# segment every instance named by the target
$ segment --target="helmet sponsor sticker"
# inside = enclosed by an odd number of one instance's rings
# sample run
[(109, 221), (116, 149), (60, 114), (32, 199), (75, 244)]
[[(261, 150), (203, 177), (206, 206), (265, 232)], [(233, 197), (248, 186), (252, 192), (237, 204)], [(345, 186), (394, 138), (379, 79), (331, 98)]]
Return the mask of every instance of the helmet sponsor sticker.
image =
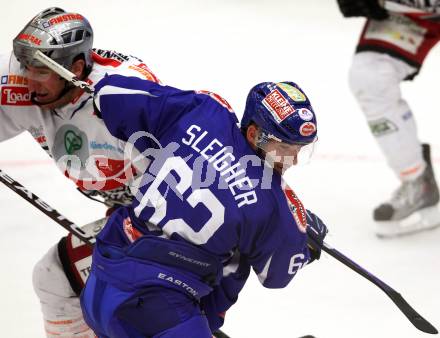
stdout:
[(306, 137), (311, 135), (316, 132), (316, 126), (314, 123), (310, 122), (305, 122), (300, 126), (299, 131), (301, 135)]
[(307, 100), (305, 95), (297, 88), (288, 84), (284, 83), (277, 83), (277, 86), (281, 88), (282, 90), (286, 92), (291, 99), (297, 102), (304, 102)]
[(31, 99), (31, 95), (27, 87), (7, 86), (1, 88), (1, 104), (4, 105), (27, 106), (32, 105)]
[(289, 116), (294, 113), (294, 109), (289, 103), (287, 99), (283, 96), (279, 90), (275, 89), (269, 93), (262, 101), (263, 105), (267, 108), (277, 122), (281, 122)]
[(84, 18), (83, 16), (79, 14), (72, 13), (70, 14), (65, 14), (54, 17), (42, 23), (43, 27), (46, 28), (50, 27), (50, 26), (58, 24), (69, 21), (78, 20), (82, 21)]
[(23, 34), (19, 34), (18, 39), (20, 40), (24, 40), (29, 42), (35, 45), (41, 45), (42, 40), (33, 35), (29, 34), (21, 33)]
[(295, 222), (298, 227), (298, 228), (302, 233), (306, 233), (306, 229), (307, 225), (305, 209), (302, 203), (293, 190), (289, 189), (284, 189), (284, 192), (287, 198), (288, 205), (291, 212), (294, 218)]
[(305, 121), (309, 121), (313, 119), (314, 115), (309, 109), (305, 108), (300, 108), (296, 110), (300, 118)]

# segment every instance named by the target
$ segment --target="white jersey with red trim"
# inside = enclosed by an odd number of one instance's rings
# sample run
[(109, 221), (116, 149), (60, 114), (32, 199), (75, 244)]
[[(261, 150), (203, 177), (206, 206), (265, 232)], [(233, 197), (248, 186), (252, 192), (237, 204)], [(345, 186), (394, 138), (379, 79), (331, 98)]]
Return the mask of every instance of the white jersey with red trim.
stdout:
[[(79, 188), (89, 194), (97, 194), (102, 195), (109, 205), (116, 204), (126, 204), (131, 201), (132, 195), (127, 186), (137, 174), (143, 172), (147, 164), (147, 160), (141, 156), (135, 163), (124, 157), (125, 142), (113, 137), (108, 131), (103, 121), (95, 114), (91, 95), (83, 92), (68, 104), (60, 108), (44, 111), (31, 102), (26, 79), (14, 54), (0, 55), (0, 141), (8, 139), (24, 131), (28, 131), (39, 144), (54, 160), (65, 175), (75, 181)], [(91, 84), (95, 84), (107, 74), (119, 74), (147, 79), (155, 82), (159, 82), (155, 76), (140, 59), (112, 51), (94, 49), (93, 58), (94, 64), (88, 80)], [(136, 149), (130, 148), (132, 160), (136, 155)]]

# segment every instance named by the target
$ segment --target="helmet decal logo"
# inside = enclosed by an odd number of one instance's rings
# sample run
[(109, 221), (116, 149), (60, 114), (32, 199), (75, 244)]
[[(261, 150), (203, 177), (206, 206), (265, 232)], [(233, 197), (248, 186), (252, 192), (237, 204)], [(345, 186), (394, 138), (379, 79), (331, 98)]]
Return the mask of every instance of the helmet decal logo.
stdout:
[(299, 131), (301, 135), (306, 137), (310, 136), (316, 132), (316, 126), (314, 123), (310, 122), (305, 122), (300, 126)]
[(289, 116), (294, 113), (294, 109), (289, 103), (287, 99), (283, 96), (279, 90), (275, 89), (269, 93), (262, 101), (263, 105), (267, 108), (277, 122), (280, 123)]
[(52, 18), (47, 21), (43, 22), (42, 25), (45, 28), (47, 28), (53, 25), (59, 24), (67, 21), (76, 20), (84, 20), (84, 18), (82, 15), (78, 14), (72, 14), (66, 14), (55, 17)]
[(18, 35), (18, 39), (21, 40), (27, 41), (35, 45), (41, 45), (42, 40), (38, 38), (33, 35), (29, 34), (25, 34), (23, 33)]
[(286, 92), (289, 97), (294, 101), (299, 102), (304, 102), (307, 100), (305, 95), (298, 89), (295, 87), (285, 83), (277, 83), (277, 86), (281, 88), (282, 90)]
[(81, 149), (82, 145), (82, 138), (72, 130), (67, 130), (64, 136), (64, 144), (67, 154), (71, 155), (75, 151)]
[(309, 109), (305, 108), (300, 108), (296, 110), (300, 118), (305, 121), (310, 121), (312, 120), (314, 116), (312, 112)]

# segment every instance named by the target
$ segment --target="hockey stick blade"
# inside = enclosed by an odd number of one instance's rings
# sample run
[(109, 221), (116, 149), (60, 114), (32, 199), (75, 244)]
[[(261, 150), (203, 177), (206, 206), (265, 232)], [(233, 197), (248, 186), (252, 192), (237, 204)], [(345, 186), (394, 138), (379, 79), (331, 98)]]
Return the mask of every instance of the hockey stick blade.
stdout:
[(66, 218), (41, 199), (5, 173), (0, 169), (0, 181), (8, 187), (26, 200), (49, 217), (63, 227), (68, 231), (86, 243), (92, 246), (95, 244), (96, 240), (94, 236), (88, 235), (78, 226)]
[(87, 82), (79, 80), (76, 75), (71, 72), (38, 50), (33, 55), (35, 59), (36, 59), (53, 71), (77, 87), (82, 89), (88, 93), (93, 93), (94, 91), (93, 89)]
[(212, 333), (213, 337), (214, 338), (231, 338), (231, 337), (227, 335), (223, 332), (220, 330), (218, 330)]
[[(437, 329), (414, 310), (399, 293), (375, 276), (346, 256), (337, 250), (333, 248), (324, 242), (322, 245), (321, 249), (337, 260), (362, 276), (380, 288), (394, 303), (417, 329), (426, 333), (433, 334), (438, 334)], [(310, 245), (315, 246), (320, 242), (317, 236), (310, 227), (307, 227), (307, 233), (309, 237), (308, 242), (309, 240)]]

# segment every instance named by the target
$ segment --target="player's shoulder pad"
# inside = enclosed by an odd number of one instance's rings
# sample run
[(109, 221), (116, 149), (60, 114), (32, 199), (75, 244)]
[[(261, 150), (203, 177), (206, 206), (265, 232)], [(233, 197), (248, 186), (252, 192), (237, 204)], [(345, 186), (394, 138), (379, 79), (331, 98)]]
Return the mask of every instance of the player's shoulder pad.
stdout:
[(205, 90), (196, 90), (195, 93), (198, 94), (206, 95), (210, 97), (218, 103), (229, 111), (229, 112), (234, 113), (234, 111), (232, 107), (228, 102), (228, 101), (221, 96), (213, 92)]
[(111, 50), (106, 50), (93, 48), (92, 58), (95, 63), (103, 67), (107, 67), (109, 72), (121, 73), (121, 74), (129, 76), (133, 76), (143, 78), (155, 82), (160, 83), (160, 80), (156, 76), (143, 61), (139, 58), (135, 56), (130, 55), (126, 55), (122, 53)]
[[(107, 95), (143, 95), (153, 97), (158, 97), (158, 88), (166, 88), (154, 82), (135, 77), (124, 76), (119, 74), (107, 74), (94, 86), (94, 105), (97, 113), (101, 111), (100, 98)], [(149, 89), (154, 89), (155, 93), (150, 93)]]

